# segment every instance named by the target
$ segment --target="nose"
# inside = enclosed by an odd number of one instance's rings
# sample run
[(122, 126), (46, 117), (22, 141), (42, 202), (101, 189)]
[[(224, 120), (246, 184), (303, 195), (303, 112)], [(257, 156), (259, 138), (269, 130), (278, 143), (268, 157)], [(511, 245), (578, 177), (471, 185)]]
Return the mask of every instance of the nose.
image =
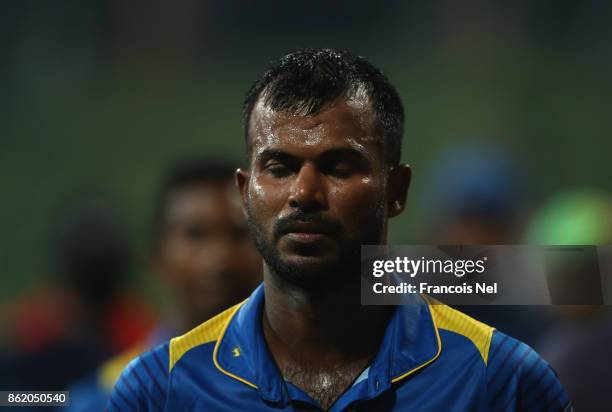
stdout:
[(314, 211), (322, 209), (327, 206), (327, 201), (325, 189), (325, 183), (315, 165), (309, 162), (305, 162), (302, 166), (292, 186), (288, 201), (291, 208), (298, 208), (307, 211)]

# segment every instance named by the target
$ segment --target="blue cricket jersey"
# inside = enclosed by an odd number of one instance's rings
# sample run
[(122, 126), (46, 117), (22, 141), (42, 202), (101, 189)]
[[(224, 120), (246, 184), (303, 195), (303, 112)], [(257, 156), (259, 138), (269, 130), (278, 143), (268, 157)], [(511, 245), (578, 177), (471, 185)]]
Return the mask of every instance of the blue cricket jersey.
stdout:
[[(329, 411), (554, 411), (572, 410), (569, 400), (551, 367), (528, 346), (452, 308), (418, 296), (418, 303), (397, 307), (386, 330), (380, 349), (370, 365), (347, 391), (330, 407)], [(108, 404), (108, 412), (149, 411), (321, 411), (317, 402), (295, 385), (283, 379), (267, 348), (262, 331), (264, 292), (260, 285), (246, 301), (229, 309), (187, 333), (140, 356), (129, 364), (115, 386)]]

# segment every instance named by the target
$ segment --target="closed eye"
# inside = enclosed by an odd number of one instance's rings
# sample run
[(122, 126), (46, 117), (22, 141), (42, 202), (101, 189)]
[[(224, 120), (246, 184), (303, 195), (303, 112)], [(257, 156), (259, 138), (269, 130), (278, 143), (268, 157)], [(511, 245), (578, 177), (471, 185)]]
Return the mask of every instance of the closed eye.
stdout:
[(346, 178), (351, 176), (356, 173), (357, 169), (347, 162), (337, 162), (337, 163), (326, 165), (322, 168), (323, 173), (336, 177), (342, 178)]
[(293, 169), (286, 164), (275, 161), (272, 161), (265, 165), (264, 170), (267, 173), (277, 178), (286, 177), (293, 173)]
[(292, 173), (299, 169), (299, 163), (296, 158), (282, 151), (273, 149), (266, 149), (258, 157), (257, 162), (261, 171), (265, 174), (267, 174), (275, 178), (280, 178), (289, 176)]
[(367, 174), (371, 169), (371, 165), (369, 159), (360, 152), (352, 148), (341, 147), (327, 151), (317, 162), (321, 171), (331, 177), (342, 179), (346, 179), (356, 175)]

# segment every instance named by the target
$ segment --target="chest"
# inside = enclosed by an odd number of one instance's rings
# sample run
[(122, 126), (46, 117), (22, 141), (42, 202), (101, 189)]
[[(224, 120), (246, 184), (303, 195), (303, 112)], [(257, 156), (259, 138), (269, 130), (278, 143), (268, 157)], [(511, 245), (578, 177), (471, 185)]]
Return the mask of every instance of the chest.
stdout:
[[(374, 392), (377, 375), (371, 371), (354, 385), (355, 380), (361, 372), (361, 368), (355, 367), (351, 370), (339, 370), (322, 374), (313, 374), (298, 368), (282, 371), (286, 381), (279, 380), (277, 392), (282, 400), (270, 401), (263, 394), (265, 382), (252, 381), (261, 385), (257, 388), (248, 385), (232, 376), (222, 372), (217, 367), (203, 368), (200, 362), (185, 363), (175, 369), (170, 380), (167, 395), (166, 411), (204, 411), (227, 412), (244, 410), (249, 412), (292, 411), (314, 411), (327, 410), (331, 412), (364, 411), (390, 412), (411, 410), (418, 411), (474, 411), (487, 410), (485, 372), (480, 362), (461, 362), (441, 356), (437, 361), (419, 371), (384, 388), (379, 392)], [(308, 402), (307, 398), (313, 398), (319, 405)]]
[(296, 366), (290, 366), (283, 368), (283, 375), (285, 379), (301, 389), (320, 404), (324, 410), (328, 410), (331, 405), (352, 385), (364, 368), (363, 362), (347, 366), (339, 367), (322, 371), (313, 371)]
[[(409, 410), (418, 411), (444, 411), (467, 412), (488, 410), (483, 387), (477, 383), (476, 375), (460, 374), (458, 379), (442, 379), (424, 372), (394, 385), (390, 389), (371, 399), (363, 396), (364, 388), (368, 383), (364, 381), (344, 392), (340, 396), (327, 410), (331, 412), (396, 412)], [(258, 391), (239, 382), (223, 387), (216, 385), (209, 385), (201, 381), (190, 385), (182, 381), (179, 387), (171, 387), (166, 405), (165, 411), (203, 411), (230, 412), (244, 410), (251, 412), (305, 412), (319, 411), (315, 405), (290, 400), (286, 402), (270, 402), (265, 400)]]

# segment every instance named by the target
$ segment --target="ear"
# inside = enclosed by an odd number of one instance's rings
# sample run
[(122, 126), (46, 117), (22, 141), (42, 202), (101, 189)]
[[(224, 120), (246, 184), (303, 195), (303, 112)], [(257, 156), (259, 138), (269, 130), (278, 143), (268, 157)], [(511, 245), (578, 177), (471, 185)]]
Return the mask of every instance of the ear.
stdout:
[(410, 185), (412, 172), (410, 166), (406, 164), (401, 164), (394, 167), (389, 171), (387, 198), (388, 202), (388, 217), (394, 217), (398, 215), (404, 210), (406, 202), (407, 194)]
[(247, 170), (245, 170), (238, 168), (235, 173), (235, 183), (239, 190), (241, 196), (243, 213), (244, 213), (246, 217), (246, 208), (248, 196), (248, 192), (250, 177), (250, 172)]

